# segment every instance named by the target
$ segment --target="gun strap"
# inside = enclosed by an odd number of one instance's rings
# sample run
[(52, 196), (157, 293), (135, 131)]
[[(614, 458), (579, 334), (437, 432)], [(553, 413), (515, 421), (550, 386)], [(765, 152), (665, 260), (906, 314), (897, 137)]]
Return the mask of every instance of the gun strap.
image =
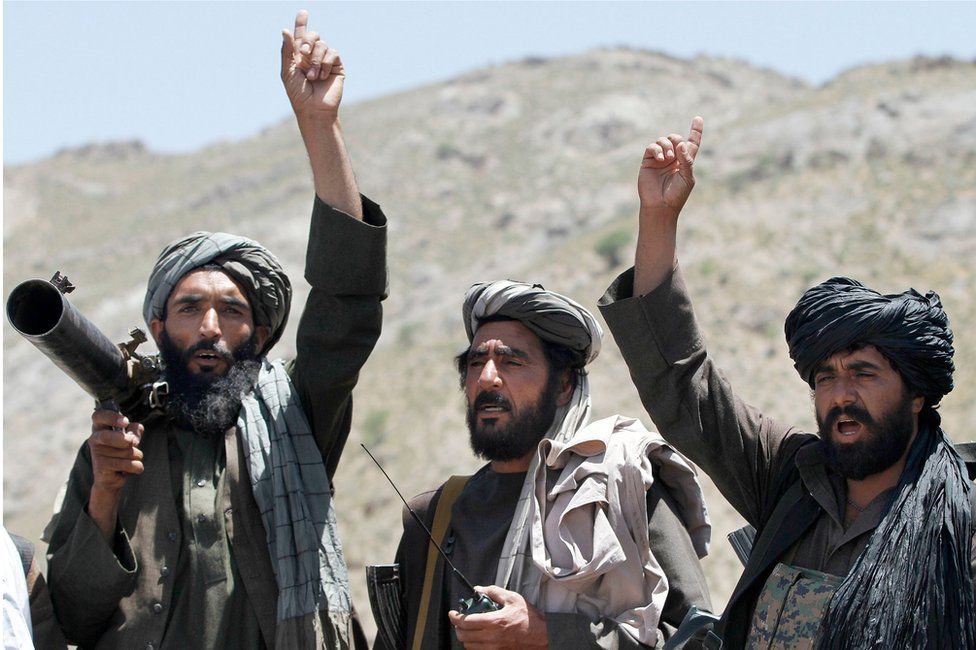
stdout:
[[(433, 538), (442, 546), (450, 523), (452, 506), (471, 476), (454, 476), (450, 477), (444, 485), (436, 506), (431, 532)], [(413, 650), (422, 650), (424, 634), (427, 622), (436, 565), (439, 554), (434, 544), (429, 541), (425, 574), (416, 627), (412, 646)]]

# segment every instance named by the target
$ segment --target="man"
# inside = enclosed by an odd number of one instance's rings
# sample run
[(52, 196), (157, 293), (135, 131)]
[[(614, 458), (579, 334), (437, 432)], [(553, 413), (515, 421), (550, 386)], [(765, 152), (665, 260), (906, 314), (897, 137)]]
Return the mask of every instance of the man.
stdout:
[(972, 486), (965, 467), (941, 428), (936, 406), (952, 388), (952, 335), (938, 295), (914, 292), (884, 296), (848, 278), (833, 278), (806, 291), (786, 320), (786, 339), (798, 373), (811, 387), (820, 436), (801, 432), (773, 421), (739, 399), (707, 353), (677, 263), (675, 242), (678, 216), (694, 185), (693, 164), (701, 142), (703, 121), (696, 116), (688, 139), (672, 133), (647, 147), (639, 175), (640, 219), (635, 268), (618, 277), (601, 300), (601, 309), (619, 345), (646, 408), (666, 438), (705, 470), (728, 500), (758, 531), (750, 558), (720, 623), (725, 647), (887, 647), (974, 648)]
[(49, 548), (50, 581), (56, 612), (71, 642), (86, 647), (150, 648), (348, 648), (351, 610), (346, 569), (336, 529), (330, 484), (351, 425), (351, 391), (379, 333), (385, 286), (385, 219), (378, 206), (360, 197), (337, 121), (345, 72), (339, 56), (307, 28), (307, 12), (298, 12), (294, 33), (283, 31), (282, 78), (311, 162), (315, 191), (305, 274), (312, 289), (297, 333), (297, 358), (287, 366), (266, 357), (282, 333), (290, 311), (291, 285), (275, 257), (254, 241), (222, 233), (196, 233), (170, 244), (160, 255), (150, 277), (143, 313), (159, 348), (170, 393), (164, 405), (136, 423), (118, 412), (99, 410), (92, 415), (92, 435), (77, 457)]
[(602, 333), (592, 314), (573, 301), (538, 285), (501, 281), (474, 285), (464, 297), (463, 316), (470, 347), (457, 358), (473, 452), (488, 461), (454, 496), (457, 480), (414, 498), (411, 506), (440, 539), (453, 564), (475, 585), (503, 608), (495, 612), (463, 615), (457, 612), (459, 599), (473, 596), (430, 547), (423, 529), (405, 513), (404, 531), (397, 554), (406, 605), (406, 640), (410, 648), (637, 648), (657, 645), (673, 632), (692, 605), (707, 610), (711, 606), (699, 560), (706, 552), (710, 529), (695, 472), (686, 461), (633, 419), (616, 416), (588, 425), (590, 398), (585, 366), (598, 355)]

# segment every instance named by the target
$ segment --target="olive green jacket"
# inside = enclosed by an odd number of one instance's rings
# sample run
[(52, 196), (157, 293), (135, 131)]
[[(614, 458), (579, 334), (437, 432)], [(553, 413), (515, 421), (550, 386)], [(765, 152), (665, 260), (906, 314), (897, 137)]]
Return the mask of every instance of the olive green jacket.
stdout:
[[(143, 421), (145, 431), (140, 447), (144, 454), (144, 474), (127, 479), (119, 502), (119, 526), (113, 550), (103, 539), (85, 510), (93, 480), (88, 444), (82, 446), (70, 475), (64, 502), (53, 526), (48, 553), (49, 579), (56, 615), (69, 641), (83, 647), (116, 648), (146, 648), (175, 647), (194, 638), (192, 630), (167, 631), (166, 627), (182, 534), (171, 484), (166, 430), (170, 425), (164, 415), (155, 412)], [(381, 300), (386, 296), (386, 220), (379, 206), (363, 197), (364, 223), (328, 206), (315, 197), (304, 273), (311, 290), (297, 331), (297, 357), (289, 366), (289, 373), (316, 439), (331, 481), (350, 430), (353, 386), (381, 331)], [(227, 541), (267, 646), (275, 646), (277, 589), (260, 514), (252, 494), (239, 433), (234, 426), (224, 434), (226, 461), (217, 515), (223, 518)]]

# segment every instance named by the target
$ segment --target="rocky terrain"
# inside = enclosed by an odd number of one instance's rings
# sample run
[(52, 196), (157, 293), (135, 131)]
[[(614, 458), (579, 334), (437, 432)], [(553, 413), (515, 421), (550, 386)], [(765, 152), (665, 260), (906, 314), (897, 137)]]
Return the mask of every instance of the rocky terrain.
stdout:
[[(711, 349), (742, 396), (776, 418), (813, 427), (808, 391), (791, 368), (782, 334), (783, 319), (803, 289), (832, 275), (850, 275), (884, 291), (938, 289), (956, 331), (956, 390), (943, 403), (944, 424), (957, 440), (971, 439), (976, 415), (976, 264), (976, 62), (921, 58), (853, 69), (818, 87), (737, 61), (711, 58), (679, 59), (648, 51), (607, 49), (562, 59), (529, 59), (477, 70), (448, 81), (344, 108), (344, 127), (363, 191), (383, 205), (390, 217), (391, 284), (382, 339), (357, 388), (354, 428), (336, 480), (338, 509), (357, 599), (366, 610), (362, 564), (391, 562), (400, 532), (400, 504), (357, 445), (367, 441), (405, 493), (413, 494), (480, 465), (468, 449), (452, 357), (464, 342), (458, 307), (464, 290), (474, 281), (504, 277), (538, 281), (592, 307), (611, 279), (630, 264), (636, 227), (636, 174), (645, 143), (671, 131), (686, 132), (693, 114), (705, 116), (704, 144), (696, 168), (699, 183), (682, 219), (678, 251)], [(166, 242), (193, 229), (225, 230), (254, 236), (279, 255), (297, 287), (296, 306), (308, 291), (301, 277), (312, 188), (299, 136), (290, 118), (244, 141), (221, 143), (188, 155), (156, 155), (137, 142), (101, 143), (64, 151), (35, 164), (4, 168), (4, 296), (18, 281), (63, 270), (78, 287), (70, 299), (115, 341), (139, 323), (145, 281), (156, 254)], [(5, 324), (4, 329), (4, 514), (7, 527), (37, 538), (88, 428), (89, 398)], [(619, 412), (645, 416), (611, 338), (591, 370), (596, 418)], [(742, 522), (706, 480), (714, 526), (713, 553), (705, 562), (717, 606), (724, 605), (740, 569), (724, 537)], [(276, 352), (285, 357), (294, 350), (294, 319)]]

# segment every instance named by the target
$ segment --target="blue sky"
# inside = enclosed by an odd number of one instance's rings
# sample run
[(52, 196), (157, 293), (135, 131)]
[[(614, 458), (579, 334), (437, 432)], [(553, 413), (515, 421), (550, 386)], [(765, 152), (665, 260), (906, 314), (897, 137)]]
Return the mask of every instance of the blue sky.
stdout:
[(4, 90), (3, 152), (5, 165), (36, 160), (61, 148), (96, 141), (140, 138), (154, 151), (190, 151), (215, 141), (247, 137), (290, 114), (278, 79), (280, 28), (290, 26), (297, 8), (309, 8), (312, 26), (340, 51), (347, 68), (346, 101), (351, 102), (449, 78), (473, 68), (534, 55), (554, 56), (578, 53), (602, 45), (629, 45), (686, 57), (701, 54), (735, 57), (818, 84), (855, 65), (927, 54), (976, 59), (976, 3), (844, 3), (456, 2), (157, 3), (5, 2), (3, 6)]

